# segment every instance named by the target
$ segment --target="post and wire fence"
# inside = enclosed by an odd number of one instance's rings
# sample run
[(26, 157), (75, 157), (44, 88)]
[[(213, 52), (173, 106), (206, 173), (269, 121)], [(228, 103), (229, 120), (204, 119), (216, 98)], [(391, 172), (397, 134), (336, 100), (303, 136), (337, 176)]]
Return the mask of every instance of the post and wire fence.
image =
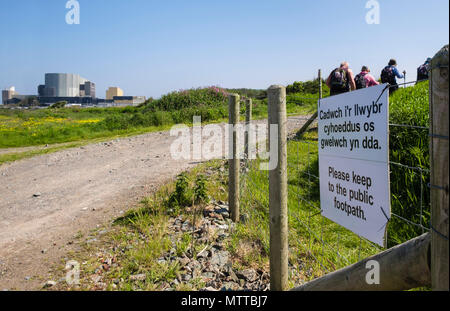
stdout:
[[(422, 118), (420, 125), (413, 125), (409, 123), (389, 123), (390, 143), (390, 159), (389, 164), (391, 184), (391, 198), (392, 212), (386, 232), (386, 238), (385, 248), (381, 247), (333, 222), (322, 216), (319, 193), (318, 150), (317, 131), (313, 130), (289, 142), (292, 146), (294, 156), (287, 173), (299, 182), (292, 188), (293, 200), (297, 199), (297, 209), (290, 209), (291, 216), (294, 220), (292, 224), (301, 236), (307, 236), (306, 242), (297, 244), (302, 248), (301, 253), (305, 254), (305, 260), (312, 271), (310, 279), (306, 279), (305, 284), (313, 278), (329, 274), (334, 271), (344, 268), (380, 253), (387, 249), (406, 242), (429, 231), (427, 224), (430, 209), (429, 190), (426, 186), (429, 182), (429, 159), (423, 153), (428, 154), (428, 128), (424, 123), (428, 122), (427, 118)], [(330, 281), (321, 283), (311, 283), (296, 289), (301, 290), (315, 289), (332, 290), (395, 289), (403, 289), (419, 287), (428, 285), (428, 279), (422, 277), (427, 274), (417, 273), (409, 277), (409, 284), (402, 284), (398, 282), (391, 284), (385, 284), (393, 281), (385, 279), (381, 286), (371, 286), (364, 281), (367, 270), (355, 268), (357, 272), (352, 276), (359, 278), (350, 284)], [(407, 106), (414, 100), (406, 94), (401, 99), (400, 105)], [(413, 150), (418, 153), (411, 157), (406, 156)], [(397, 116), (391, 116), (391, 120)], [(392, 85), (389, 89), (396, 87)]]
[[(309, 119), (308, 129), (302, 128), (300, 135), (287, 135), (286, 92), (284, 87), (274, 86), (268, 89), (269, 137), (271, 129), (270, 124), (275, 125), (278, 142), (277, 165), (275, 169), (263, 169), (264, 159), (249, 156), (253, 150), (248, 146), (256, 146), (256, 150), (263, 146), (265, 151), (273, 147), (270, 142), (252, 142), (246, 134), (245, 145), (245, 154), (239, 165), (237, 187), (230, 181), (236, 192), (240, 207), (251, 212), (252, 221), (260, 224), (260, 238), (265, 250), (270, 254), (271, 290), (285, 290), (293, 288), (300, 290), (403, 290), (421, 287), (429, 287), (438, 290), (448, 290), (448, 45), (443, 53), (436, 55), (432, 62), (430, 82), (416, 81), (402, 83), (405, 89), (396, 90), (390, 97), (389, 145), (389, 163), (391, 190), (391, 216), (386, 227), (385, 246), (381, 247), (322, 216), (319, 191), (318, 132), (314, 122)], [(365, 264), (369, 258), (380, 262), (383, 278), (380, 283), (368, 283), (365, 277), (367, 272)], [(246, 125), (251, 124), (251, 99), (246, 104)], [(413, 84), (417, 84), (417, 88), (407, 88)], [(395, 86), (389, 86), (384, 91), (388, 91)], [(317, 100), (320, 106), (321, 94)]]

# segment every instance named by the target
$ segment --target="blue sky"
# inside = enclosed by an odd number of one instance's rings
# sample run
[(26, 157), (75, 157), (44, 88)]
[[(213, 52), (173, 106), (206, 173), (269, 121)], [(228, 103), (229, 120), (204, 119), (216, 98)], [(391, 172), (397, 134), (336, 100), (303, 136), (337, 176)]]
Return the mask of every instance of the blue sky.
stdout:
[(65, 21), (67, 0), (0, 0), (0, 89), (14, 85), (20, 94), (36, 94), (37, 85), (44, 83), (44, 72), (77, 73), (97, 84), (97, 97), (104, 98), (107, 86), (119, 86), (129, 95), (140, 95), (156, 97), (174, 90), (213, 85), (229, 87), (265, 88), (276, 83), (286, 85), (295, 81), (313, 79), (320, 67), (327, 74), (343, 60), (347, 60), (355, 71), (368, 64), (376, 78), (391, 56), (397, 59), (400, 70), (407, 69), (407, 80), (416, 79), (416, 69), (428, 56), (432, 57), (449, 39), (449, 0), (380, 0), (380, 25), (368, 25), (365, 20), (368, 11), (365, 7), (367, 0), (277, 0), (230, 0), (224, 1), (182, 0), (78, 0), (81, 8), (81, 25), (68, 25)]

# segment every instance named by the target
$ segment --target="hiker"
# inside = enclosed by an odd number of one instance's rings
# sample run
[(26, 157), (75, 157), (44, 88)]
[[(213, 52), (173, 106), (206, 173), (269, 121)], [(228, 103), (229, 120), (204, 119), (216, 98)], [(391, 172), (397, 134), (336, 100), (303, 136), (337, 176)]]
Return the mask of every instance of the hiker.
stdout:
[(367, 66), (363, 66), (360, 73), (359, 74), (355, 76), (354, 80), (355, 80), (356, 89), (360, 89), (369, 87), (377, 85), (381, 84), (380, 83), (376, 81), (374, 77), (370, 74), (370, 70)]
[(342, 62), (340, 67), (333, 70), (329, 76), (326, 82), (327, 85), (330, 89), (330, 94), (331, 96), (348, 92), (356, 89), (353, 73), (349, 66), (348, 62)]
[(417, 72), (417, 81), (429, 80), (429, 74), (431, 62), (431, 58), (427, 58), (427, 59), (425, 62), (425, 63), (418, 67)]
[(402, 79), (405, 77), (406, 71), (403, 71), (403, 75), (402, 73), (401, 75), (397, 68), (397, 63), (395, 59), (391, 59), (386, 67), (382, 70), (381, 75), (381, 82), (384, 83), (389, 83), (391, 86), (389, 90), (391, 95), (394, 92), (398, 89), (398, 86), (396, 78)]

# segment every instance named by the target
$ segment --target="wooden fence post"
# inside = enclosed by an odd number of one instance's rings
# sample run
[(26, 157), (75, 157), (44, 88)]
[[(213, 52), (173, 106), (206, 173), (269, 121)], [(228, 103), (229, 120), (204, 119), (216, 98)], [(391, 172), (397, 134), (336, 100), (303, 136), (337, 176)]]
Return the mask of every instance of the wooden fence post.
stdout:
[(448, 239), (449, 233), (449, 167), (448, 163), (449, 159), (449, 81), (448, 73), (449, 55), (449, 46), (447, 45), (434, 56), (431, 63), (430, 92), (430, 150), (431, 172), (430, 182), (431, 194), (431, 263), (432, 289), (438, 291), (449, 291), (449, 243)]
[[(268, 110), (269, 140), (276, 139), (278, 147), (277, 154), (278, 158), (277, 165), (274, 169), (269, 170), (269, 205), (270, 227), (270, 286), (272, 291), (282, 291), (287, 289), (288, 275), (288, 222), (287, 199), (287, 139), (286, 124), (287, 120), (286, 111), (286, 87), (275, 85), (268, 88)], [(271, 130), (271, 125), (276, 125), (278, 131), (278, 135), (272, 139)], [(273, 161), (273, 154), (274, 150), (272, 150), (273, 142), (270, 142), (270, 157)]]
[(245, 141), (245, 155), (249, 160), (250, 148), (250, 144), (254, 143), (250, 141), (251, 135), (251, 133), (249, 133), (250, 129), (250, 125), (252, 120), (252, 99), (246, 99), (246, 122)]
[(234, 222), (238, 222), (240, 217), (239, 212), (240, 195), (239, 188), (240, 177), (239, 173), (240, 167), (239, 150), (237, 144), (237, 138), (238, 134), (236, 131), (237, 127), (235, 126), (239, 123), (240, 117), (240, 96), (236, 94), (230, 94), (229, 97), (229, 133), (230, 137), (229, 152), (229, 206), (231, 218)]

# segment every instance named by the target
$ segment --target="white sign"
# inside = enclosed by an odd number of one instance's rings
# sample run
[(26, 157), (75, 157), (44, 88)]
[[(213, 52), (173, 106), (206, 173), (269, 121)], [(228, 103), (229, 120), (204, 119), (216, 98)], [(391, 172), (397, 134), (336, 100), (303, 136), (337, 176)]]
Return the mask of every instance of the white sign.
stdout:
[(318, 111), (319, 141), (319, 157), (320, 195), (322, 215), (363, 237), (383, 247), (386, 226), (391, 214), (390, 209), (389, 159), (388, 128), (389, 92), (385, 89), (386, 85), (380, 85), (330, 97), (322, 100)]

